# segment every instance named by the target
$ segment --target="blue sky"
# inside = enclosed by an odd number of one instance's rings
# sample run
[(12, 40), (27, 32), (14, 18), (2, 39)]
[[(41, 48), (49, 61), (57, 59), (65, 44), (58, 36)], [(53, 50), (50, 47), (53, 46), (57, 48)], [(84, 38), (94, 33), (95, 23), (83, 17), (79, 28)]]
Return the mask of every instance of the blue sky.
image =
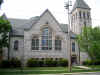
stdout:
[[(58, 21), (58, 22), (63, 23), (67, 23), (67, 12), (65, 8), (64, 7), (65, 2), (69, 1), (67, 0), (4, 0), (4, 3), (2, 5), (2, 11), (6, 13), (4, 14), (6, 14), (8, 18), (17, 18), (28, 19), (32, 17), (41, 15), (46, 9), (49, 9), (51, 12), (55, 17)], [(100, 25), (99, 23), (100, 19), (100, 0), (85, 0), (90, 7), (91, 8), (92, 22), (93, 26), (97, 26)], [(72, 0), (72, 4), (74, 4), (75, 0)]]

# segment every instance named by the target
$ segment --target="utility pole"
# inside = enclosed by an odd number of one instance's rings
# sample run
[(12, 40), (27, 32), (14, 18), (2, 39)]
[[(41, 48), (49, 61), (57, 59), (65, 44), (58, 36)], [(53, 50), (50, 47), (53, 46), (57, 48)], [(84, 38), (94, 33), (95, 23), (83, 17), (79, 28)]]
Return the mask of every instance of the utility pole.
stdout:
[(68, 32), (69, 40), (68, 38), (69, 42), (70, 46), (69, 44), (69, 51), (68, 49), (69, 53), (68, 66), (69, 72), (73, 71), (72, 70), (72, 69), (71, 56), (72, 56), (71, 53), (71, 41), (70, 28), (70, 21), (71, 23), (70, 16), (70, 6), (72, 6), (72, 2), (69, 0), (68, 1), (65, 5), (65, 9), (67, 9), (68, 13), (68, 26), (69, 24), (68, 28)]

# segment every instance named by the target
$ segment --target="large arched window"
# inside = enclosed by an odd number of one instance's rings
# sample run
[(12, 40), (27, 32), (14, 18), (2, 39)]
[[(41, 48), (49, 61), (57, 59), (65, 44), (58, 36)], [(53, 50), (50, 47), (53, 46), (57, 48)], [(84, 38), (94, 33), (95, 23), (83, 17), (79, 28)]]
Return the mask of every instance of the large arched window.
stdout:
[(18, 50), (19, 43), (18, 40), (15, 40), (14, 43), (14, 50)]
[(32, 39), (32, 41), (31, 46), (32, 50), (39, 50), (39, 40), (37, 36), (34, 36)]
[(62, 46), (62, 42), (60, 38), (58, 37), (56, 37), (55, 42), (55, 50), (61, 50)]
[(42, 50), (51, 50), (52, 48), (52, 34), (51, 30), (47, 27), (46, 27), (42, 29)]

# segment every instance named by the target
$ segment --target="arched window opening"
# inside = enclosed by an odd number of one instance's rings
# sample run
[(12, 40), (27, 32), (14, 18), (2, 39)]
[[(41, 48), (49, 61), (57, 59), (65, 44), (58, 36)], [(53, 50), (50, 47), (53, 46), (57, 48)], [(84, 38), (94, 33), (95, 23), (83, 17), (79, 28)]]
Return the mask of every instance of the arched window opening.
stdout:
[(83, 18), (85, 19), (86, 18), (85, 13), (84, 11), (83, 13)]
[(62, 48), (62, 42), (60, 38), (58, 36), (55, 40), (55, 50), (61, 50)]
[(88, 11), (87, 13), (87, 17), (89, 20), (90, 16), (90, 13)]
[(82, 16), (81, 14), (81, 10), (79, 13), (80, 20)]
[(86, 22), (84, 22), (84, 26), (86, 27)]
[(76, 20), (77, 18), (77, 12), (76, 14)]
[(75, 52), (75, 43), (73, 41), (72, 46), (72, 52)]
[(32, 46), (31, 44), (32, 48), (31, 46), (32, 50), (39, 50), (39, 40), (37, 36), (36, 36), (32, 38)]
[(14, 43), (14, 50), (18, 50), (19, 43), (18, 40), (15, 40)]
[(43, 27), (42, 34), (42, 50), (51, 50), (52, 48), (52, 34), (51, 30), (47, 27), (45, 27), (44, 29)]

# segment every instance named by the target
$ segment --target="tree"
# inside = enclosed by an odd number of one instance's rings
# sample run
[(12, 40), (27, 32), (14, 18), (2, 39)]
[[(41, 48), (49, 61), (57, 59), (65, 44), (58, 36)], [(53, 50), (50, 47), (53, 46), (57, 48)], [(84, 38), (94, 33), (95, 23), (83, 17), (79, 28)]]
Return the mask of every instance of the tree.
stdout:
[(9, 35), (9, 32), (11, 28), (11, 26), (8, 20), (4, 20), (3, 17), (0, 17), (0, 59), (2, 60), (3, 49), (4, 47), (8, 47), (9, 45), (8, 39)]
[(0, 0), (0, 7), (3, 2), (3, 0)]
[(80, 47), (80, 50), (82, 50), (86, 51), (94, 63), (94, 60), (98, 59), (97, 60), (100, 58), (100, 52), (99, 54), (100, 50), (100, 27), (94, 27), (96, 28), (88, 27), (84, 27), (82, 33), (81, 34), (77, 36), (77, 40)]

